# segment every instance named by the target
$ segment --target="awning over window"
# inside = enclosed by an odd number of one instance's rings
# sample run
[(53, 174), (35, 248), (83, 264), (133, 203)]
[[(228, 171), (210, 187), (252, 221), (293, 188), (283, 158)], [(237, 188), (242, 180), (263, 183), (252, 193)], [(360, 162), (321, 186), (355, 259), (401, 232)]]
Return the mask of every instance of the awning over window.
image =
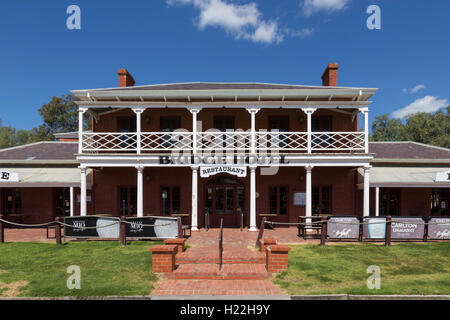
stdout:
[[(372, 167), (370, 170), (370, 186), (373, 187), (450, 187), (450, 180), (442, 179), (444, 173), (450, 171), (450, 167), (399, 167)], [(364, 172), (362, 168), (358, 168), (359, 176), (359, 184), (362, 183)]]
[[(9, 173), (10, 175), (18, 178), (8, 180), (6, 179), (0, 179), (0, 187), (72, 187), (79, 187), (81, 174), (79, 168), (65, 168), (43, 167), (0, 167), (0, 171)], [(91, 171), (89, 168), (86, 174), (88, 174), (87, 181), (87, 188), (91, 190), (91, 181), (90, 177)]]

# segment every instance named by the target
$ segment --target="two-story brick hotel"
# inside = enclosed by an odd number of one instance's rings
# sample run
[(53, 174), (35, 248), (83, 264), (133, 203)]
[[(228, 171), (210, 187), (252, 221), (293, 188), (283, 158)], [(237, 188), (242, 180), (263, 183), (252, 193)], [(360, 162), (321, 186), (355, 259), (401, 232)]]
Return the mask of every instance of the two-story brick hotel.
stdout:
[[(75, 142), (59, 142), (66, 148), (73, 147), (73, 159), (59, 165), (73, 173), (75, 162), (80, 174), (78, 181), (63, 183), (68, 177), (61, 171), (54, 186), (47, 183), (49, 202), (64, 198), (71, 215), (152, 216), (156, 215), (179, 216), (195, 230), (204, 226), (206, 212), (212, 226), (217, 226), (222, 218), (226, 227), (237, 227), (241, 224), (255, 231), (261, 218), (281, 222), (296, 222), (299, 216), (328, 215), (377, 215), (382, 214), (413, 215), (448, 214), (449, 179), (445, 175), (450, 166), (450, 150), (412, 143), (371, 143), (369, 150), (368, 117), (370, 99), (378, 89), (337, 86), (338, 64), (330, 63), (322, 74), (322, 86), (252, 83), (183, 83), (134, 86), (135, 81), (127, 70), (119, 70), (119, 88), (74, 90), (79, 108), (79, 131)], [(6, 197), (3, 183), (2, 208), (10, 210), (14, 205), (14, 196), (22, 185), (16, 183)], [(88, 114), (92, 116), (92, 131), (83, 131), (82, 122)], [(22, 167), (34, 161), (23, 159)], [(358, 120), (360, 113), (363, 121), (359, 130)], [(60, 191), (64, 186), (71, 191)], [(40, 187), (37, 182), (29, 186)]]

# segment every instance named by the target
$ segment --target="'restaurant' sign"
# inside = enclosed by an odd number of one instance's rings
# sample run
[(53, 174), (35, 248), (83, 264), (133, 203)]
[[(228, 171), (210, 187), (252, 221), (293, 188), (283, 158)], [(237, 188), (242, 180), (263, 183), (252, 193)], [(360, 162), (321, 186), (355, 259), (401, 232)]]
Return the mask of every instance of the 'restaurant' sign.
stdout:
[(428, 235), (429, 239), (438, 240), (449, 240), (450, 238), (450, 218), (446, 218), (434, 217), (430, 219), (428, 227)]
[(119, 238), (120, 234), (120, 219), (115, 217), (87, 216), (79, 217), (64, 217), (64, 223), (71, 226), (64, 226), (64, 237), (89, 238), (106, 238), (115, 239)]
[(216, 174), (222, 173), (226, 173), (240, 177), (246, 177), (247, 173), (247, 168), (244, 166), (237, 167), (235, 166), (202, 166), (198, 169), (200, 170), (200, 175), (202, 178), (206, 178)]
[(425, 229), (424, 222), (422, 218), (397, 217), (392, 217), (392, 221), (391, 226), (392, 229), (391, 234), (392, 239), (421, 239), (424, 237), (424, 233)]
[(327, 235), (329, 238), (340, 239), (355, 239), (359, 237), (359, 220), (355, 217), (332, 217), (328, 220), (327, 227)]
[(147, 216), (143, 217), (137, 217), (127, 218), (127, 222), (125, 229), (126, 238), (154, 239), (176, 238), (179, 236), (178, 232), (178, 227), (177, 218), (171, 217), (162, 217)]
[(1, 170), (0, 168), (0, 182), (19, 182), (19, 177), (17, 173), (5, 170)]

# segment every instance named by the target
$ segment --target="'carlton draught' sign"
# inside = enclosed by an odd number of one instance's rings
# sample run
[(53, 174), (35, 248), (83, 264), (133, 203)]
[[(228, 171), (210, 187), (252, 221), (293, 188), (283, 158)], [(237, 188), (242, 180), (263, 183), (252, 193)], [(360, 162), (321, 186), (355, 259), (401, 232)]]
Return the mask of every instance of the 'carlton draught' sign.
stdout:
[(392, 228), (391, 235), (392, 239), (422, 239), (424, 236), (425, 227), (424, 226), (424, 222), (422, 218), (402, 217), (393, 217), (391, 227)]

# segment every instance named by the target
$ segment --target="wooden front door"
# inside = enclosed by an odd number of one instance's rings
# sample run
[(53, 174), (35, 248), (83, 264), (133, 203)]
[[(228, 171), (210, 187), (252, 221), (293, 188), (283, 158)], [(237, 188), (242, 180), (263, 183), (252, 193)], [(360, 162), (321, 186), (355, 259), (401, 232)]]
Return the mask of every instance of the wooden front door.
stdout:
[(244, 185), (237, 180), (227, 176), (221, 176), (209, 182), (205, 187), (205, 211), (209, 213), (211, 227), (218, 227), (222, 218), (223, 218), (223, 227), (239, 227), (241, 222), (241, 211), (245, 214), (244, 210), (245, 206), (245, 199), (244, 201), (245, 190)]

